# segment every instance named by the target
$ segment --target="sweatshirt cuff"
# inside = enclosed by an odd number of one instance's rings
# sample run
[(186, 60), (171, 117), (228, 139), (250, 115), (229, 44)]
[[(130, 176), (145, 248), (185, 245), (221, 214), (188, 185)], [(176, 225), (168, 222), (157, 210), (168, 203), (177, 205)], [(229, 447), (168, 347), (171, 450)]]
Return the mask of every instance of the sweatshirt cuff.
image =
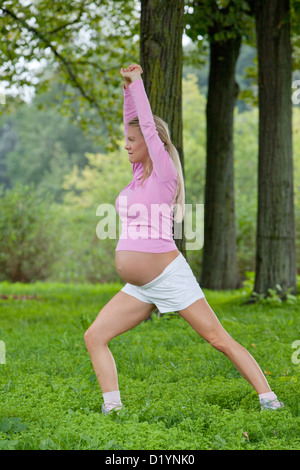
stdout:
[(142, 78), (138, 78), (140, 79), (135, 80), (132, 82), (130, 84), (128, 88), (128, 90), (135, 87), (136, 86), (140, 86), (135, 84), (140, 83), (142, 82), (143, 84), (143, 82)]
[(123, 91), (124, 95), (126, 95), (130, 94), (129, 86), (127, 89), (125, 86), (126, 85), (123, 85)]

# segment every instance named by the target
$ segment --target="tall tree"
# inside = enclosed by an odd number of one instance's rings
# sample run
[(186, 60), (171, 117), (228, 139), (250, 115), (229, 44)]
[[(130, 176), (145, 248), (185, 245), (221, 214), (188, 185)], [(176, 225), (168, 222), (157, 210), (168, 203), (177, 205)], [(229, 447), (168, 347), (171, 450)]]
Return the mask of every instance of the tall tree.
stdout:
[(235, 69), (240, 49), (241, 37), (237, 37), (223, 41), (211, 41), (210, 46), (210, 61), (209, 82), (206, 112), (207, 132), (206, 155), (207, 153), (206, 172), (205, 201), (204, 234), (204, 243), (202, 269), (201, 285), (213, 289), (222, 289), (235, 288), (239, 286), (239, 280), (236, 247), (234, 196), (233, 136), (233, 119), (235, 104), (238, 94), (239, 88), (235, 80)]
[[(143, 78), (153, 113), (157, 115), (167, 122), (173, 144), (178, 150), (184, 173), (183, 139), (182, 132), (182, 45), (184, 0), (173, 0), (169, 2), (162, 0), (141, 0), (140, 42), (140, 59), (143, 70)], [(175, 239), (178, 249), (185, 254), (185, 248), (184, 223), (182, 223), (182, 238)]]
[(275, 0), (269, 1), (257, 0), (251, 2), (256, 21), (259, 79), (259, 151), (257, 237), (255, 292), (268, 295), (268, 288), (276, 289), (279, 284), (281, 288), (280, 294), (285, 295), (287, 289), (291, 288), (292, 292), (296, 294), (296, 271), (293, 174), (292, 125), (292, 105), (291, 100), (292, 62), (290, 28), (290, 0)]

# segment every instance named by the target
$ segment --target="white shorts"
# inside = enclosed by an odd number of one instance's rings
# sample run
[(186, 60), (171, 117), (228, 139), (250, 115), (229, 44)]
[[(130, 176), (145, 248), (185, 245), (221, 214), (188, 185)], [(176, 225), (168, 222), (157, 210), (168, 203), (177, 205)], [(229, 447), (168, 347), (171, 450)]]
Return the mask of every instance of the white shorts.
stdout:
[(161, 274), (145, 285), (139, 286), (128, 283), (120, 290), (144, 302), (156, 305), (160, 313), (172, 312), (176, 312), (187, 307), (197, 300), (204, 297), (204, 295), (189, 265), (184, 256), (180, 253), (164, 270)]

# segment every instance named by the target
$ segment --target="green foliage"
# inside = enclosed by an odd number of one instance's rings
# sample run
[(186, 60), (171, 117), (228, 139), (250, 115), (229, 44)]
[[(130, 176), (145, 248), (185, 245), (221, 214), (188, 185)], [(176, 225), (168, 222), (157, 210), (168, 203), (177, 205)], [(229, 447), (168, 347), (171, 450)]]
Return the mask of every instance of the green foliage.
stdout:
[[(97, 147), (84, 136), (80, 128), (51, 108), (50, 103), (51, 95), (44, 95), (43, 100), (35, 98), (30, 104), (20, 106), (14, 115), (0, 117), (0, 126), (2, 130), (1, 142), (3, 151), (0, 147), (0, 158), (3, 162), (3, 171), (0, 178), (7, 182), (7, 186), (11, 187), (19, 183), (25, 185), (34, 185), (41, 194), (51, 191), (57, 202), (62, 200), (63, 190), (62, 186), (64, 175), (71, 172), (73, 165), (78, 165), (81, 169), (86, 163), (85, 152), (96, 151)], [(37, 105), (42, 102), (49, 107), (45, 110), (39, 110)]]
[(58, 243), (56, 243), (55, 237), (57, 222), (57, 216), (56, 207), (51, 196), (47, 198), (38, 197), (32, 186), (17, 186), (10, 190), (1, 188), (0, 233), (0, 270), (2, 280), (8, 278), (13, 281), (29, 282), (38, 279), (45, 279), (49, 274), (51, 265), (58, 255)]
[(295, 305), (298, 301), (296, 296), (292, 294), (293, 287), (288, 289), (287, 288), (285, 292), (280, 285), (275, 285), (276, 289), (268, 289), (268, 295), (262, 294), (255, 292), (252, 293), (252, 297), (257, 300), (256, 301), (271, 305), (281, 305), (283, 301), (288, 305)]
[[(132, 166), (129, 161), (126, 151), (120, 146), (118, 151), (112, 152), (108, 154), (96, 154), (86, 153), (87, 165), (81, 170), (75, 165), (71, 173), (66, 175), (64, 180), (63, 187), (65, 191), (65, 204), (69, 207), (75, 208), (86, 207), (96, 207), (100, 204), (114, 204), (117, 196), (122, 188), (128, 184), (132, 177)], [(125, 146), (125, 140), (122, 145)]]
[(230, 39), (240, 35), (250, 39), (253, 35), (253, 29), (254, 25), (249, 6), (246, 0), (229, 1), (225, 0), (218, 1), (204, 0), (198, 1), (186, 1), (185, 4), (188, 7), (184, 18), (187, 26), (186, 32), (193, 41), (196, 41), (199, 35), (207, 37), (209, 41), (222, 41)]
[[(53, 263), (51, 271), (48, 276), (48, 280), (67, 282), (90, 282), (94, 283), (103, 282), (115, 282), (121, 280), (114, 266), (114, 252), (117, 240), (107, 238), (103, 240), (98, 238), (96, 231), (97, 225), (100, 219), (96, 215), (97, 204), (91, 208), (77, 208), (64, 206), (58, 216), (59, 224), (59, 230), (57, 236), (61, 248), (60, 255)], [(116, 227), (116, 239), (119, 236), (118, 225)]]
[[(194, 204), (204, 203), (205, 168), (206, 148), (205, 144), (206, 138), (206, 133), (205, 110), (206, 100), (202, 93), (200, 93), (195, 75), (189, 73), (187, 78), (183, 80), (183, 120), (184, 124), (183, 129), (185, 181), (186, 191), (186, 202)], [(194, 125), (197, 121), (197, 126)]]
[[(80, 2), (76, 0), (60, 1), (40, 0), (32, 2), (20, 2), (16, 0), (5, 0), (0, 4), (1, 22), (1, 55), (3, 63), (1, 81), (22, 91), (28, 86), (33, 87), (39, 95), (49, 89), (53, 79), (65, 87), (58, 103), (61, 111), (71, 119), (75, 117), (82, 129), (86, 130), (93, 123), (96, 127), (101, 119), (111, 139), (103, 139), (102, 134), (97, 137), (107, 150), (116, 149), (116, 141), (120, 136), (120, 130), (116, 116), (121, 117), (120, 87), (122, 80), (118, 73), (123, 63), (137, 61), (138, 53), (138, 41), (132, 40), (138, 32), (138, 24), (139, 15), (135, 8), (135, 2), (131, 0), (122, 1), (98, 0)], [(6, 105), (0, 107), (0, 112), (6, 112), (19, 104), (7, 96)]]
[(250, 279), (248, 288), (230, 292), (206, 292), (207, 299), (226, 330), (250, 351), (261, 366), (272, 388), (287, 407), (281, 412), (261, 412), (257, 395), (228, 359), (201, 339), (181, 317), (173, 313), (143, 323), (113, 340), (109, 345), (117, 364), (121, 394), (124, 407), (119, 415), (105, 416), (101, 414), (102, 396), (83, 339), (84, 333), (99, 311), (121, 287), (121, 283), (104, 285), (45, 283), (37, 282), (33, 284), (0, 283), (0, 339), (6, 343), (6, 364), (1, 366), (0, 449), (45, 450), (65, 449), (184, 450), (192, 449), (237, 450), (275, 450), (300, 449), (299, 428), (300, 423), (299, 366), (292, 361), (293, 345), (299, 330), (299, 300), (292, 306), (282, 306), (243, 304), (251, 292)]

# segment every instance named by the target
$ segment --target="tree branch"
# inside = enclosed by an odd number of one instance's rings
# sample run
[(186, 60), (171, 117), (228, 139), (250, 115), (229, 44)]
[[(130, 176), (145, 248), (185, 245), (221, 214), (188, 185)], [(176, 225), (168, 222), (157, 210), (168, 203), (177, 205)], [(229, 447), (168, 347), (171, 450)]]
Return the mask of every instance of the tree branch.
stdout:
[(83, 11), (84, 5), (85, 7), (86, 0), (83, 0), (80, 6), (79, 12), (78, 15), (74, 20), (64, 24), (54, 29), (49, 31), (45, 31), (46, 34), (54, 34), (64, 29), (68, 26), (72, 25), (80, 21)]
[(45, 45), (51, 49), (54, 55), (58, 60), (62, 64), (66, 70), (68, 75), (75, 86), (77, 87), (81, 94), (87, 101), (96, 106), (96, 107), (100, 112), (100, 108), (94, 98), (88, 95), (85, 91), (83, 87), (70, 66), (70, 62), (65, 59), (57, 50), (48, 38), (46, 38), (44, 34), (40, 33), (37, 29), (32, 26), (28, 25), (26, 21), (19, 17), (11, 11), (6, 8), (0, 7), (1, 10), (13, 18), (25, 28), (39, 38)]

